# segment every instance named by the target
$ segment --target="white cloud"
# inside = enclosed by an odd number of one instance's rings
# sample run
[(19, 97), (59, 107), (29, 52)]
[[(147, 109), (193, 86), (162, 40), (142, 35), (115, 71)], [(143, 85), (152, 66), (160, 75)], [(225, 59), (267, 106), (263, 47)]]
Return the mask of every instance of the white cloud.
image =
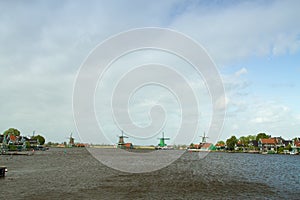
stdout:
[(236, 72), (235, 73), (236, 76), (240, 76), (244, 74), (247, 74), (248, 72), (246, 68), (243, 68), (241, 69)]
[(225, 110), (229, 102), (229, 98), (227, 97), (219, 97), (221, 98), (217, 99), (216, 104), (216, 108), (220, 110)]
[(206, 5), (195, 5), (189, 9), (189, 12), (183, 13), (173, 21), (172, 27), (177, 28), (181, 31), (187, 33), (196, 39), (205, 46), (218, 65), (222, 65), (234, 62), (255, 55), (259, 56), (274, 55), (280, 55), (288, 53), (294, 53), (299, 50), (299, 46), (300, 22), (296, 19), (300, 18), (300, 14), (298, 10), (300, 2), (296, 1), (273, 1), (265, 2), (255, 1), (251, 2), (247, 1), (243, 1), (230, 6), (219, 7), (216, 9), (204, 11)]
[(252, 116), (254, 117), (251, 121), (251, 122), (258, 123), (280, 123), (287, 119), (292, 119), (291, 115), (290, 110), (287, 106), (281, 105), (277, 103), (271, 102), (265, 102), (258, 105), (253, 105), (255, 108), (255, 114), (254, 112)]

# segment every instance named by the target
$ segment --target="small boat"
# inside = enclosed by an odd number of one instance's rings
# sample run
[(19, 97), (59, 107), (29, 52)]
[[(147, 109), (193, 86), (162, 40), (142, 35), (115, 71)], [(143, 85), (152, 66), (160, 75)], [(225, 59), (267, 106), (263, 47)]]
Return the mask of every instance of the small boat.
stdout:
[(162, 146), (156, 146), (155, 149), (158, 150), (172, 150), (175, 148), (172, 146), (166, 146), (160, 147)]
[(292, 151), (291, 150), (290, 155), (299, 155), (299, 152)]
[(187, 149), (188, 152), (200, 152), (202, 150), (200, 149)]

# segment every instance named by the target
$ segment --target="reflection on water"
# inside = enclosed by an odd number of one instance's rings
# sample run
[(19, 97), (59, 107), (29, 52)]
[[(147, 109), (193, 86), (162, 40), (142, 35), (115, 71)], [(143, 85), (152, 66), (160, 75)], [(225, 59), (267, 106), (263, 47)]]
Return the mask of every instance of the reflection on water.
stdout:
[(300, 156), (274, 155), (237, 154), (219, 153), (211, 153), (204, 159), (199, 159), (198, 153), (186, 153), (178, 160), (169, 166), (158, 171), (140, 174), (131, 174), (117, 171), (109, 168), (98, 162), (84, 149), (77, 149), (54, 149), (44, 152), (38, 152), (32, 156), (0, 156), (0, 165), (6, 165), (9, 171), (4, 179), (0, 179), (0, 199), (22, 199), (26, 198), (35, 199), (117, 199), (158, 199), (162, 198), (181, 199), (201, 199), (205, 198), (216, 199), (224, 198), (273, 199), (279, 199), (283, 198), (298, 199), (300, 194)]

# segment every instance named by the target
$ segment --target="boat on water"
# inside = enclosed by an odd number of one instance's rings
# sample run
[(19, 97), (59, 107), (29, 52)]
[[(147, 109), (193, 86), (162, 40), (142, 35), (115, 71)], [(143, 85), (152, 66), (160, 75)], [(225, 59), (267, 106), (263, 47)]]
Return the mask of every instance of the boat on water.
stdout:
[(188, 148), (187, 151), (190, 152), (211, 152), (211, 150), (203, 149), (194, 149)]
[(172, 146), (166, 146), (160, 147), (162, 146), (158, 146), (154, 148), (157, 150), (172, 150), (175, 148)]
[(299, 155), (299, 152), (292, 151), (291, 150), (290, 155)]
[(264, 151), (260, 154), (266, 155), (267, 154), (276, 154), (276, 152), (272, 150), (267, 150), (269, 151)]

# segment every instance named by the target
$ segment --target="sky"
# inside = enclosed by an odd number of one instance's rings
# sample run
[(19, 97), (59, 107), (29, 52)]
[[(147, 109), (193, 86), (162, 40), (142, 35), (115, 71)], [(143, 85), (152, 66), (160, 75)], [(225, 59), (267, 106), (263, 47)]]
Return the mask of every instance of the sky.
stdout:
[[(300, 98), (299, 94), (300, 84), (300, 22), (300, 1), (220, 1), (201, 1), (167, 0), (162, 2), (156, 1), (54, 1), (0, 1), (0, 8), (0, 133), (11, 127), (19, 129), (23, 135), (31, 135), (33, 131), (46, 137), (46, 141), (64, 142), (72, 131), (76, 141), (88, 142), (84, 133), (78, 133), (74, 122), (72, 102), (73, 87), (80, 67), (89, 54), (97, 45), (113, 35), (132, 29), (147, 27), (158, 27), (172, 29), (188, 36), (204, 47), (218, 69), (224, 84), (226, 96), (226, 116), (219, 139), (224, 140), (231, 136), (254, 135), (261, 132), (289, 139), (300, 136)], [(197, 136), (190, 141), (181, 136), (178, 141), (170, 141), (170, 143), (182, 143), (197, 142), (202, 133), (207, 131), (211, 117), (210, 97), (202, 78), (194, 76), (189, 65), (164, 52), (144, 51), (135, 53), (119, 60), (114, 65), (97, 89), (95, 96), (95, 111), (109, 142), (114, 143), (119, 132), (107, 108), (109, 95), (112, 89), (112, 84), (131, 66), (145, 62), (161, 62), (172, 66), (186, 76), (196, 91), (202, 116)], [(152, 121), (144, 112), (158, 103), (164, 104), (168, 119), (166, 125), (163, 129), (168, 137), (173, 137), (173, 133), (180, 125), (178, 102), (168, 91), (158, 87), (145, 87), (143, 91), (136, 92), (130, 101), (131, 117), (135, 124), (146, 125)], [(141, 141), (133, 137), (128, 139), (137, 144), (156, 144), (158, 134), (146, 141)], [(92, 142), (98, 143), (107, 143), (107, 139), (99, 137)], [(130, 66), (121, 70), (121, 65)]]

